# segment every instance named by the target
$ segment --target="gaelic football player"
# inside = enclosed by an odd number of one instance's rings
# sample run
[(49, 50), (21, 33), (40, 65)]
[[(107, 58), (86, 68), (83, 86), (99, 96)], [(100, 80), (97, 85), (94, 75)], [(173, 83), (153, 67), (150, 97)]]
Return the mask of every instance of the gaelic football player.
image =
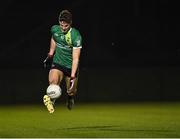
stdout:
[[(50, 47), (48, 55), (48, 58), (53, 58), (51, 68), (49, 72), (49, 85), (53, 84), (58, 85), (60, 86), (63, 78), (65, 78), (68, 98), (67, 99), (67, 107), (70, 111), (71, 110), (74, 103), (74, 97), (77, 91), (78, 71), (79, 62), (82, 45), (82, 38), (79, 31), (73, 27), (72, 26), (72, 15), (68, 10), (64, 10), (60, 12), (59, 19), (59, 25), (53, 25), (51, 29), (52, 37), (50, 43)], [(44, 103), (50, 113), (54, 113), (54, 104), (55, 100), (53, 100), (47, 93), (43, 98)]]

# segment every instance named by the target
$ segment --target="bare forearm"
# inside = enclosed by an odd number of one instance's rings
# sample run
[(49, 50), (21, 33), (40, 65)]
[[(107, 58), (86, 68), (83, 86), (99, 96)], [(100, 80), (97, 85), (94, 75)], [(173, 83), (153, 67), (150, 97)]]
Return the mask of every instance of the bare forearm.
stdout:
[(75, 77), (75, 75), (77, 71), (78, 68), (80, 55), (81, 49), (77, 48), (79, 49), (73, 49), (73, 53), (72, 58), (73, 56), (72, 61), (72, 66), (71, 77)]
[(76, 74), (79, 62), (79, 59), (74, 59), (72, 63), (72, 66), (71, 77), (75, 77), (75, 73)]
[(53, 55), (56, 48), (56, 44), (53, 38), (51, 38), (50, 46), (49, 55)]

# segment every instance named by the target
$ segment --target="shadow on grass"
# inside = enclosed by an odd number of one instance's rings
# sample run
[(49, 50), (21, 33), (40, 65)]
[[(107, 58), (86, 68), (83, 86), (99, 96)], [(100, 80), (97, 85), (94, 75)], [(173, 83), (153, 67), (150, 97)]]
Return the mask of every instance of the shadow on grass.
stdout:
[(139, 132), (137, 131), (142, 132), (175, 132), (172, 130), (164, 130), (160, 129), (162, 130), (154, 129), (122, 129), (122, 126), (86, 126), (82, 127), (77, 127), (67, 128), (63, 128), (63, 130), (92, 130), (92, 129), (96, 130), (111, 131), (116, 131), (131, 132), (129, 131), (134, 132)]

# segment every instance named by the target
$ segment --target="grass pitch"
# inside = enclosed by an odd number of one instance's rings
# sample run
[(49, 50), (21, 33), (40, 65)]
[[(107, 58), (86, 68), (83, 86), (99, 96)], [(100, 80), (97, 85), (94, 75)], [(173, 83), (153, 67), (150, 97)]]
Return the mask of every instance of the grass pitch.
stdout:
[(44, 105), (30, 105), (8, 106), (0, 106), (0, 138), (9, 138), (13, 137), (20, 138), (48, 138), (46, 137), (54, 138), (52, 137), (61, 138), (86, 138), (90, 137), (95, 138), (99, 137), (100, 138), (135, 138), (133, 137), (140, 138), (153, 137), (162, 138), (176, 138), (180, 137), (180, 103), (175, 102), (163, 103), (151, 102), (153, 103), (122, 103), (92, 104), (76, 104), (73, 110), (69, 111), (64, 104), (58, 104), (55, 109), (55, 113), (49, 114)]

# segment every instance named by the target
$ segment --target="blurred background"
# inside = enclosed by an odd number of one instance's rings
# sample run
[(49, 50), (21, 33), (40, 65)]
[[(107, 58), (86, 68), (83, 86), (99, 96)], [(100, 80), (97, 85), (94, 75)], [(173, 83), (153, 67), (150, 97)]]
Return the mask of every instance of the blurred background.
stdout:
[[(175, 3), (171, 4), (166, 0), (135, 0), (117, 1), (113, 0), (109, 1), (62, 0), (42, 1), (37, 1), (33, 0), (29, 1), (5, 0), (0, 2), (0, 16), (1, 20), (0, 27), (1, 32), (0, 43), (0, 89), (1, 99), (0, 103), (5, 104), (30, 103), (42, 103), (42, 97), (45, 93), (48, 83), (48, 70), (43, 68), (43, 61), (46, 57), (49, 49), (49, 44), (51, 35), (50, 30), (51, 26), (58, 23), (58, 16), (60, 11), (64, 9), (70, 10), (73, 15), (73, 26), (79, 30), (83, 38), (83, 47), (80, 62), (80, 71), (77, 102), (111, 102), (134, 101), (180, 101), (180, 88), (179, 84), (180, 76), (180, 48), (178, 43), (179, 37), (179, 15), (178, 8)], [(65, 88), (64, 95), (57, 101), (65, 101)]]

